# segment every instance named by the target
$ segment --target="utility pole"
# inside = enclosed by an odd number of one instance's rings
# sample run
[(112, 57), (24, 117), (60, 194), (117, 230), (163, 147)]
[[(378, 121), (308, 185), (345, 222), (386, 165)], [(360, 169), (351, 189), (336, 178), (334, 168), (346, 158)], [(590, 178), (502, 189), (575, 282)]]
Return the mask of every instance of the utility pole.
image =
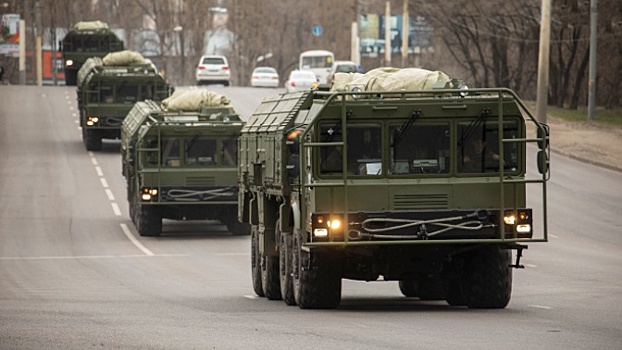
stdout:
[(42, 87), (42, 40), (41, 33), (42, 29), (41, 20), (41, 11), (40, 0), (35, 0), (35, 26), (36, 48), (36, 71), (37, 85)]
[(551, 0), (542, 0), (541, 10), (540, 33), (539, 58), (538, 67), (537, 92), (537, 104), (536, 116), (539, 121), (546, 124), (547, 115), (549, 76), (549, 62), (550, 40)]
[(388, 67), (391, 66), (391, 38), (390, 34), (391, 30), (390, 26), (391, 16), (391, 5), (389, 1), (387, 1), (385, 7), (385, 18), (384, 22), (385, 30), (385, 61), (384, 66)]
[(403, 9), (402, 32), (402, 40), (401, 47), (402, 45), (401, 56), (402, 59), (401, 66), (404, 69), (407, 65), (408, 50), (409, 28), (409, 17), (408, 6), (409, 0), (403, 0)]
[(590, 38), (589, 59), (588, 100), (588, 120), (595, 120), (596, 89), (596, 82), (597, 74), (596, 70), (597, 50), (597, 26), (598, 4), (598, 0), (590, 0), (590, 12), (591, 16), (590, 21)]

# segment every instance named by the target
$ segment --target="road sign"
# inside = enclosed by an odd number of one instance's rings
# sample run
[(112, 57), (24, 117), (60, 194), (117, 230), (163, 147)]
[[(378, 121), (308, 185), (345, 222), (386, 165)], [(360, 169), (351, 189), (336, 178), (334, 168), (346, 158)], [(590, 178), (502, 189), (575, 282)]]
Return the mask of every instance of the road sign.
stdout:
[(321, 26), (314, 26), (312, 31), (314, 36), (321, 36), (323, 32), (323, 30)]

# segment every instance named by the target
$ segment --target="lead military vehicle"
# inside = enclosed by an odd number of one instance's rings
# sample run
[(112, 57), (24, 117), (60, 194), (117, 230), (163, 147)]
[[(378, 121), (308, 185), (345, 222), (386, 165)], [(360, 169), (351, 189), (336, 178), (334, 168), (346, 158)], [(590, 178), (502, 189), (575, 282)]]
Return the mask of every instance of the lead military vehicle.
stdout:
[[(548, 178), (548, 127), (536, 120), (513, 91), (503, 88), (465, 90), (463, 84), (442, 73), (411, 69), (378, 69), (367, 74), (346, 76), (347, 82), (329, 89), (286, 94), (264, 100), (244, 127), (240, 139), (239, 218), (252, 226), (251, 252), (253, 288), (256, 294), (304, 308), (334, 308), (340, 304), (342, 279), (397, 281), (404, 296), (430, 300), (445, 300), (452, 305), (465, 305), (471, 308), (505, 308), (511, 298), (512, 268), (521, 267), (520, 259), (527, 242), (546, 242), (546, 182)], [(536, 208), (531, 208), (527, 200), (527, 186), (534, 201)], [(529, 154), (527, 144), (533, 144), (538, 156)], [(539, 171), (528, 171), (537, 163)]]
[(151, 62), (138, 53), (127, 50), (108, 54), (102, 59), (97, 57), (89, 58), (79, 72), (78, 79), (77, 97), (81, 123), (83, 141), (86, 149), (90, 151), (99, 151), (102, 147), (102, 139), (119, 139), (121, 124), (126, 115), (136, 102), (149, 99), (159, 102), (170, 95), (170, 87)]
[[(127, 196), (132, 220), (141, 236), (160, 236), (162, 229), (162, 219), (185, 220), (221, 220), (234, 235), (250, 234), (250, 225), (239, 222), (237, 216), (237, 141), (243, 122), (223, 96), (203, 90), (177, 92), (169, 99), (163, 101), (164, 109), (151, 100), (136, 103), (123, 122), (121, 145), (123, 175), (127, 182)], [(191, 105), (174, 103), (181, 99), (192, 101)], [(200, 103), (209, 100), (213, 102)]]
[(120, 51), (124, 49), (124, 42), (112, 31), (111, 31), (106, 23), (99, 21), (82, 21), (75, 24), (74, 28), (70, 30), (62, 40), (60, 50), (62, 53), (65, 75), (65, 81), (66, 85), (76, 85), (78, 71), (88, 58), (95, 57), (102, 57), (111, 52)]

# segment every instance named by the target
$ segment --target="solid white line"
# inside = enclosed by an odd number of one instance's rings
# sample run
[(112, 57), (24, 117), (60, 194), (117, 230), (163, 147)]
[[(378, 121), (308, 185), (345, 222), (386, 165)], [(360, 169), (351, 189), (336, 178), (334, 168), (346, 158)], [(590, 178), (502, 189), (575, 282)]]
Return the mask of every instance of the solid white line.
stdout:
[(95, 169), (97, 173), (97, 174), (99, 177), (103, 176), (103, 174), (102, 170), (100, 166), (96, 166)]
[(93, 165), (98, 165), (98, 162), (96, 158), (92, 157), (91, 156), (91, 161)]
[(552, 309), (552, 307), (539, 305), (527, 305), (530, 307), (535, 308), (548, 310)]
[[(104, 255), (82, 256), (53, 256), (31, 257), (0, 257), (0, 260), (53, 260), (76, 259), (98, 259), (121, 258), (146, 258), (148, 255), (140, 254), (136, 254), (132, 255)], [(186, 254), (155, 254), (151, 256), (158, 257), (177, 257), (190, 256)]]
[(100, 180), (104, 188), (108, 188), (109, 186), (105, 178), (100, 178)]
[(111, 190), (109, 189), (105, 189), (105, 191), (109, 200), (112, 201), (116, 200), (115, 199), (113, 194)]
[(124, 233), (133, 244), (144, 253), (149, 256), (153, 256), (154, 254), (137, 240), (132, 234), (127, 225), (122, 223), (120, 226)]
[(117, 203), (116, 202), (112, 202), (111, 205), (116, 216), (121, 216), (122, 214), (120, 209)]
[(254, 295), (244, 295), (245, 298), (250, 299), (258, 299), (258, 296)]
[(538, 265), (530, 264), (524, 264), (524, 266), (531, 268), (536, 268), (537, 266)]

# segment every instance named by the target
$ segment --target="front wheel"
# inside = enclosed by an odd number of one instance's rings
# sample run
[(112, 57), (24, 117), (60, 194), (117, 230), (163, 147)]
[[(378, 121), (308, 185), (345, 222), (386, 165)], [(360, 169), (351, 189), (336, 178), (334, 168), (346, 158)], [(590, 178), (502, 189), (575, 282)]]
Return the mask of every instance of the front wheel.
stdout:
[(87, 151), (101, 151), (102, 147), (102, 138), (99, 130), (91, 130), (83, 127), (83, 140), (85, 147)]
[(292, 271), (292, 235), (288, 233), (280, 232), (280, 220), (276, 227), (276, 236), (279, 237), (279, 265), (280, 287), (282, 299), (288, 305), (295, 305), (296, 303), (293, 290)]
[(152, 236), (156, 237), (161, 235), (162, 229), (162, 220), (160, 212), (160, 208), (154, 205), (138, 205), (138, 212), (136, 213), (137, 219), (137, 230), (140, 236)]
[(263, 291), (262, 282), (260, 261), (259, 242), (259, 230), (257, 225), (251, 225), (251, 261), (252, 283), (254, 291), (258, 296), (263, 297), (265, 296)]
[(305, 309), (328, 309), (335, 308), (339, 305), (341, 297), (341, 277), (337, 266), (339, 266), (329, 254), (308, 253), (302, 250), (302, 234), (297, 230), (293, 238), (292, 264), (293, 266), (293, 284), (295, 301), (300, 308)]
[(482, 247), (470, 253), (465, 264), (464, 296), (466, 304), (469, 308), (505, 308), (509, 303), (511, 296), (512, 283), (511, 256), (511, 251), (497, 246), (492, 245)]

